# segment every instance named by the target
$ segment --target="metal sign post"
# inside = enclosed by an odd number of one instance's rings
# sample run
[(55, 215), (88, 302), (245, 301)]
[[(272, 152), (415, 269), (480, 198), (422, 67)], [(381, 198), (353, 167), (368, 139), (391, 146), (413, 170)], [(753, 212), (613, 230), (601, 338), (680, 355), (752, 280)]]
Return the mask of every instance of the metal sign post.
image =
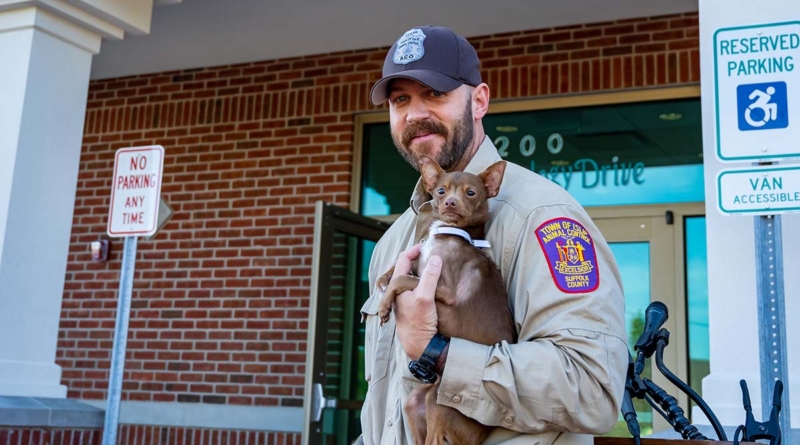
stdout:
[(780, 428), (783, 433), (783, 441), (788, 444), (791, 442), (790, 425), (791, 410), (788, 380), (788, 372), (786, 340), (782, 246), (781, 237), (781, 216), (755, 216), (756, 267), (757, 271), (757, 294), (761, 383), (762, 419), (768, 420), (772, 406), (771, 398), (776, 380), (781, 380), (784, 385), (780, 422)]
[(103, 434), (102, 445), (115, 445), (117, 434), (122, 385), (131, 305), (133, 280), (138, 237), (134, 236), (124, 237), (124, 245), (117, 311), (115, 333), (111, 361), (111, 372), (109, 378), (108, 395)]
[(159, 230), (158, 215), (163, 169), (164, 149), (160, 146), (123, 148), (116, 151), (107, 231), (110, 237), (124, 237), (124, 247), (121, 270), (114, 340), (109, 380), (107, 406), (105, 415), (102, 445), (116, 445), (124, 367), (131, 306), (133, 283), (138, 236), (151, 236)]
[(800, 165), (775, 165), (779, 161), (800, 157), (797, 141), (800, 136), (800, 126), (790, 115), (790, 110), (800, 105), (800, 72), (794, 70), (793, 61), (800, 57), (800, 21), (720, 28), (714, 34), (714, 82), (716, 157), (720, 162), (757, 162), (751, 166), (720, 171), (717, 176), (717, 208), (724, 215), (754, 215), (760, 378), (762, 414), (764, 420), (768, 419), (772, 408), (772, 396), (776, 380), (783, 382), (782, 405), (779, 423), (784, 445), (791, 445), (791, 414), (786, 339), (781, 222), (781, 214), (800, 211)]

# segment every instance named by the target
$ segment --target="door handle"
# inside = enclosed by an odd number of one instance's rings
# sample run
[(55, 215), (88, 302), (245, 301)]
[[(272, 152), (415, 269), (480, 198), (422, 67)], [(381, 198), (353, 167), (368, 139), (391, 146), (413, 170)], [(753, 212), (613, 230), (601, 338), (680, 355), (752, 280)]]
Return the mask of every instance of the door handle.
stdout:
[(325, 398), (323, 391), (323, 387), (321, 383), (314, 383), (312, 391), (312, 422), (319, 422), (322, 417), (323, 408), (337, 408), (337, 399), (333, 398)]

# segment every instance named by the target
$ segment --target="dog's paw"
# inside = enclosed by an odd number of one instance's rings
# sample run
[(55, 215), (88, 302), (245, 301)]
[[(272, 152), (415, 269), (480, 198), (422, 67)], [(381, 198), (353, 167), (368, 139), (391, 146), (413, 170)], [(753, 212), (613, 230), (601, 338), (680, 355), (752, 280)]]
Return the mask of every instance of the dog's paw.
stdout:
[(395, 269), (393, 265), (387, 272), (380, 276), (376, 282), (376, 286), (379, 291), (385, 292), (394, 273)]
[(377, 289), (381, 292), (385, 292), (388, 287), (389, 283), (391, 279), (391, 275), (387, 274), (381, 276), (376, 283), (376, 285)]
[(382, 326), (389, 321), (390, 317), (391, 310), (391, 306), (387, 308), (381, 307), (378, 313), (379, 316), (381, 321), (380, 324)]

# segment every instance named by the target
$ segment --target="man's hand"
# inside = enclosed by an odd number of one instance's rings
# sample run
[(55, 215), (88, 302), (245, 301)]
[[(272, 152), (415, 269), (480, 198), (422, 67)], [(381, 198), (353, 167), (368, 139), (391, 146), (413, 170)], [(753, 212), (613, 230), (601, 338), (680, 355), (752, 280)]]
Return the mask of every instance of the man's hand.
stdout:
[[(441, 271), (441, 259), (437, 256), (432, 256), (427, 263), (416, 289), (399, 294), (396, 298), (395, 305), (395, 314), (398, 337), (407, 355), (413, 360), (418, 360), (437, 331), (438, 317), (434, 300), (436, 288)], [(420, 252), (420, 244), (415, 246), (401, 253), (396, 264), (393, 278), (400, 276), (410, 273), (412, 261), (418, 257)]]

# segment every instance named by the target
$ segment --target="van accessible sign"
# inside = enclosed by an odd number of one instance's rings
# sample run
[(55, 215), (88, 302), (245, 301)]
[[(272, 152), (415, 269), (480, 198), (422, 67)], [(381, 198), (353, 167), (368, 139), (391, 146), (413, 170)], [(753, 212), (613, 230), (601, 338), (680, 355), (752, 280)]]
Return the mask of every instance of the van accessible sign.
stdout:
[(121, 148), (116, 152), (111, 197), (111, 203), (108, 222), (108, 234), (112, 237), (141, 236), (149, 236), (157, 232), (157, 221), (163, 170), (164, 148), (159, 145), (141, 147)]
[(800, 212), (800, 166), (783, 166), (770, 167), (761, 166), (750, 169), (735, 169), (723, 170), (717, 175), (718, 207), (719, 211), (724, 214), (739, 214), (772, 215), (794, 212)]
[(714, 34), (714, 76), (716, 131), (716, 155), (721, 162), (732, 162), (750, 160), (773, 160), (783, 158), (800, 157), (800, 121), (790, 118), (790, 113), (796, 118), (800, 104), (800, 67), (796, 66), (800, 61), (800, 20), (751, 26), (743, 26), (718, 29)]

